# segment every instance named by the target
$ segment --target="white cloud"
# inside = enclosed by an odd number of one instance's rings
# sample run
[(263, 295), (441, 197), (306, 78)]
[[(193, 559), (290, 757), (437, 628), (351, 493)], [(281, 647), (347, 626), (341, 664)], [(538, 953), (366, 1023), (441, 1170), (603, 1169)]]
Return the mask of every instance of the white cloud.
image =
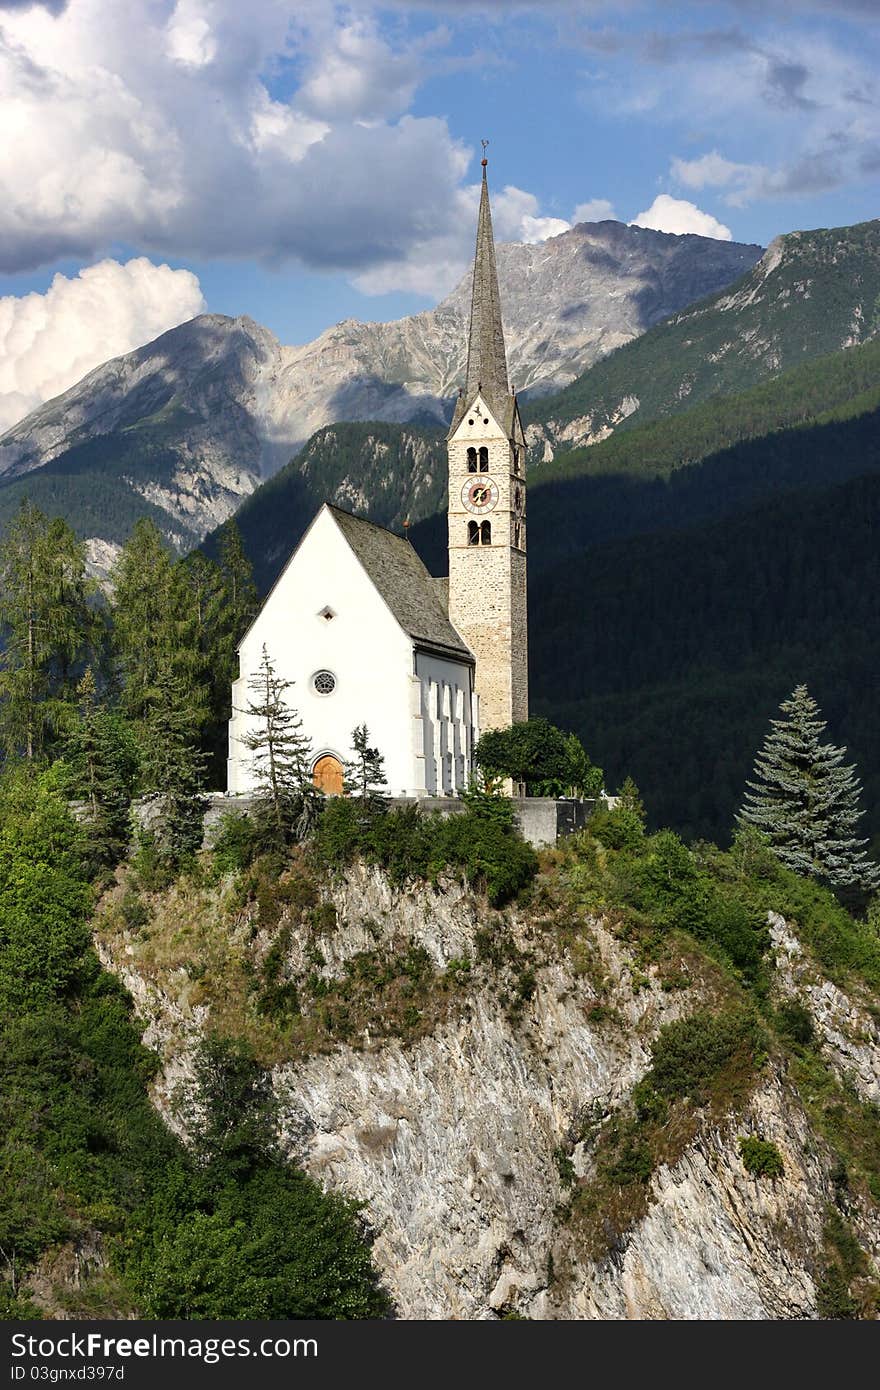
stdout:
[(83, 269), (74, 279), (57, 274), (45, 294), (0, 297), (0, 431), (5, 430), (43, 402), (65, 390), (105, 360), (131, 351), (206, 308), (197, 277), (190, 272), (152, 263), (144, 257), (121, 263), (108, 259)]
[(596, 198), (579, 204), (575, 207), (572, 219), (574, 224), (585, 222), (595, 222), (612, 219), (616, 219), (615, 209), (608, 199)]
[(642, 227), (675, 234), (693, 234), (723, 240), (732, 240), (731, 230), (721, 223), (712, 215), (703, 211), (691, 202), (674, 198), (667, 194), (659, 194), (650, 207), (636, 216), (629, 225)]
[(770, 190), (772, 177), (764, 165), (730, 161), (715, 150), (694, 160), (673, 159), (671, 165), (671, 176), (681, 185), (691, 189), (700, 190), (707, 187), (724, 189), (723, 199), (729, 206), (740, 207), (762, 193)]
[[(427, 75), (464, 58), (444, 52), (452, 37), (445, 29), (414, 30), (403, 20), (380, 30), (370, 2), (351, 9), (315, 0), (142, 0), (109, 6), (106, 0), (73, 0), (56, 14), (43, 7), (4, 8), (0, 2), (0, 271), (21, 272), (67, 257), (96, 259), (122, 243), (156, 257), (253, 257), (272, 264), (292, 259), (310, 268), (345, 271), (373, 289), (418, 289), (430, 295), (447, 286), (472, 254), (472, 222), (462, 217), (475, 192), (461, 186), (474, 152), (452, 137), (445, 118), (406, 114), (418, 84)], [(497, 195), (502, 236), (539, 241), (568, 227), (562, 219), (544, 216), (534, 196), (516, 189)]]
[(167, 26), (168, 52), (173, 60), (185, 66), (200, 67), (212, 61), (216, 55), (217, 47), (204, 6), (197, 0), (179, 0)]
[(417, 49), (395, 53), (377, 34), (371, 23), (361, 18), (346, 24), (336, 30), (331, 42), (316, 52), (309, 74), (297, 93), (297, 101), (309, 112), (320, 118), (369, 120), (396, 115), (407, 109), (411, 102), (421, 73), (421, 64)]

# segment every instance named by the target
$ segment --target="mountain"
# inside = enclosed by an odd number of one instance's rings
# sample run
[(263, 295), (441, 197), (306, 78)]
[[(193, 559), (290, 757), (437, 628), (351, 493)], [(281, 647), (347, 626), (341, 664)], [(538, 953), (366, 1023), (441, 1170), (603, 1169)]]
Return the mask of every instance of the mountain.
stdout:
[(613, 432), (681, 411), (711, 397), (739, 392), (811, 359), (865, 342), (880, 332), (880, 221), (876, 220), (849, 227), (792, 233), (775, 239), (761, 260), (733, 286), (672, 315), (667, 320), (604, 359), (551, 400), (534, 402), (526, 413), (532, 460), (550, 459), (561, 448), (593, 443)]
[[(165, 516), (164, 530), (182, 547), (225, 519), (259, 482), (274, 473), (317, 428), (332, 422), (356, 420), (447, 422), (455, 389), (464, 376), (470, 284), (468, 276), (438, 308), (386, 325), (345, 320), (306, 345), (287, 347), (249, 318), (203, 315), (168, 332), (147, 346), (100, 366), (67, 392), (39, 408), (0, 438), (0, 477), (5, 483), (39, 469), (39, 479), (27, 485), (34, 499), (53, 500), (80, 533), (115, 543), (124, 538), (134, 516), (152, 507)], [(605, 223), (583, 225), (539, 245), (508, 244), (497, 248), (510, 368), (519, 391), (549, 391), (569, 383), (598, 358), (694, 300), (730, 284), (759, 258), (762, 248)]]
[[(631, 431), (532, 471), (529, 495), (530, 648), (532, 708), (578, 733), (613, 785), (629, 772), (637, 778), (655, 823), (668, 823), (691, 835), (727, 835), (755, 752), (779, 703), (799, 681), (807, 681), (830, 720), (833, 738), (850, 745), (865, 780), (870, 832), (880, 836), (880, 750), (874, 713), (880, 682), (880, 650), (877, 646), (877, 496), (880, 468), (880, 340), (800, 366), (756, 388)], [(442, 432), (387, 425), (345, 425), (318, 432), (301, 456), (246, 501), (237, 518), (261, 588), (267, 589), (301, 534), (318, 499), (302, 477), (320, 476), (329, 497), (399, 529), (403, 516), (400, 503), (415, 472), (421, 481), (424, 511), (411, 514), (410, 538), (433, 574), (446, 570), (445, 453)], [(347, 494), (348, 479), (372, 471), (366, 501)], [(606, 456), (605, 470), (576, 471)], [(380, 487), (376, 464), (395, 484)]]

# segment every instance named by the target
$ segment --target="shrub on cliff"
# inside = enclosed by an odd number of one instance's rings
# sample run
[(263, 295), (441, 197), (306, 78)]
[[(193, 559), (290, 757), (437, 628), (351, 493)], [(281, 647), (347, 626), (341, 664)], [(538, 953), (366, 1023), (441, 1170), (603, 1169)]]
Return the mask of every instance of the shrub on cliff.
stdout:
[(506, 798), (476, 792), (466, 798), (466, 811), (447, 817), (423, 814), (415, 805), (376, 811), (365, 818), (358, 803), (336, 797), (326, 805), (313, 841), (313, 850), (320, 864), (336, 870), (360, 855), (367, 862), (381, 866), (397, 886), (413, 879), (435, 879), (446, 870), (462, 873), (476, 888), (484, 890), (495, 907), (508, 901), (530, 882), (537, 869), (537, 856), (516, 831), (511, 804)]

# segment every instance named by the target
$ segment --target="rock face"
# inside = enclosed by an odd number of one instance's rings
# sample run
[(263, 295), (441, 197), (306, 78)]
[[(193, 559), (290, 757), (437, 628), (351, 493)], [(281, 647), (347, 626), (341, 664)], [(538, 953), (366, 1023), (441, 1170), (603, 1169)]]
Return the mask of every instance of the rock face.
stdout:
[[(345, 420), (448, 420), (453, 392), (464, 379), (471, 280), (467, 277), (439, 307), (393, 323), (342, 322), (303, 346), (285, 346), (252, 319), (205, 314), (174, 329), (144, 347), (95, 369), (73, 388), (38, 409), (0, 438), (0, 476), (6, 480), (54, 462), (79, 469), (92, 458), (87, 446), (110, 435), (118, 444), (118, 477), (141, 498), (167, 512), (175, 526), (198, 538), (224, 520), (261, 480), (275, 472), (322, 425)], [(761, 248), (691, 236), (681, 237), (605, 222), (582, 225), (539, 245), (505, 244), (497, 252), (511, 377), (518, 390), (551, 391), (567, 383), (602, 356), (671, 313), (732, 282), (757, 261)]]
[[(580, 1177), (590, 1178), (593, 1139), (584, 1137), (584, 1116), (613, 1117), (649, 1064), (649, 1046), (662, 1024), (712, 1001), (712, 981), (694, 974), (688, 987), (664, 991), (652, 968), (643, 976), (626, 946), (599, 920), (592, 921), (576, 953), (560, 953), (524, 913), (510, 911), (502, 922), (457, 884), (397, 891), (375, 870), (355, 868), (331, 891), (337, 926), (291, 942), (289, 964), (294, 971), (311, 962), (328, 981), (340, 975), (347, 960), (378, 945), (423, 947), (437, 967), (480, 956), (480, 932), (503, 930), (534, 965), (533, 987), (512, 1008), (509, 988), (464, 987), (434, 1028), (410, 1042), (369, 1037), (274, 1065), (273, 1081), (280, 1104), (280, 1140), (286, 1152), (324, 1185), (362, 1201), (375, 1237), (374, 1258), (401, 1317), (483, 1319), (512, 1313), (539, 1319), (608, 1318), (807, 1318), (816, 1316), (817, 1261), (827, 1203), (833, 1194), (832, 1156), (818, 1139), (783, 1073), (767, 1066), (744, 1111), (701, 1126), (676, 1159), (653, 1172), (646, 1208), (605, 1256), (591, 1259), (576, 1228), (561, 1216), (570, 1189), (563, 1154)], [(135, 940), (98, 934), (102, 959), (129, 987), (165, 1068), (155, 1096), (164, 1113), (208, 1017), (202, 1004), (190, 1009), (175, 977), (145, 980), (139, 973)], [(738, 1153), (737, 1138), (756, 1133), (775, 1144), (784, 1161), (784, 1176), (772, 1181), (749, 1176)], [(864, 1247), (880, 1254), (877, 1217), (853, 1216)], [(796, 937), (774, 918), (775, 945), (786, 961), (798, 960)], [(803, 990), (783, 961), (782, 990)], [(612, 1008), (596, 1010), (598, 979)], [(831, 1054), (838, 1046), (833, 1028), (826, 1041)]]

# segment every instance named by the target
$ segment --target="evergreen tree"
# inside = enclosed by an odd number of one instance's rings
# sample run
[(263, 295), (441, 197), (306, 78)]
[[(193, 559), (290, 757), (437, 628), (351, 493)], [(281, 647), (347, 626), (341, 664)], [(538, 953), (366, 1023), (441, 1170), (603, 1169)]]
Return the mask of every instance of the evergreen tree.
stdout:
[(384, 758), (378, 748), (370, 746), (367, 725), (363, 724), (352, 731), (352, 745), (355, 757), (346, 761), (344, 768), (344, 788), (347, 793), (358, 800), (362, 813), (375, 809), (385, 806), (386, 798), (380, 789), (388, 785), (384, 770)]
[(115, 645), (122, 680), (121, 707), (126, 717), (143, 722), (156, 699), (157, 682), (172, 674), (185, 687), (191, 711), (204, 724), (208, 706), (203, 657), (199, 636), (198, 609), (186, 582), (186, 570), (176, 566), (153, 520), (144, 517), (137, 523), (113, 570), (113, 620)]
[(159, 841), (160, 852), (169, 865), (176, 866), (201, 845), (205, 802), (203, 796), (206, 758), (199, 745), (200, 713), (191, 703), (188, 686), (179, 674), (167, 669), (157, 673), (152, 690), (152, 700), (144, 721), (141, 760), (143, 790), (162, 799)]
[(78, 704), (77, 719), (68, 732), (65, 742), (65, 756), (68, 763), (69, 789), (72, 795), (85, 801), (90, 845), (98, 862), (110, 864), (117, 860), (128, 841), (130, 807), (138, 770), (138, 754), (133, 731), (117, 712), (102, 707), (98, 700), (97, 688), (92, 668), (88, 667), (77, 688)]
[(253, 769), (257, 787), (257, 818), (269, 832), (276, 844), (281, 848), (290, 838), (301, 839), (313, 825), (317, 816), (319, 795), (311, 779), (311, 748), (309, 738), (301, 732), (302, 722), (297, 713), (286, 701), (286, 692), (295, 684), (279, 676), (264, 644), (260, 666), (250, 679), (248, 688), (253, 694), (244, 711), (250, 718), (252, 727), (242, 738), (242, 743), (253, 755)]
[(231, 638), (233, 655), (238, 643), (255, 615), (258, 607), (257, 592), (251, 564), (244, 551), (240, 531), (233, 518), (224, 524), (219, 533), (219, 568), (223, 591), (224, 609)]
[(0, 715), (3, 743), (9, 753), (21, 752), (31, 761), (41, 753), (48, 731), (62, 720), (64, 703), (72, 694), (74, 668), (95, 641), (96, 621), (88, 602), (92, 589), (85, 575), (85, 552), (70, 529), (60, 518), (50, 521), (26, 500), (21, 506), (0, 549), (0, 628), (3, 634), (3, 652), (0, 661)]
[(862, 813), (858, 804), (861, 787), (853, 766), (842, 765), (847, 750), (819, 741), (826, 724), (805, 685), (799, 685), (781, 707), (782, 719), (771, 720), (771, 729), (755, 761), (754, 776), (737, 819), (740, 826), (752, 826), (765, 835), (776, 857), (795, 872), (821, 879), (835, 888), (858, 887), (869, 890), (880, 886), (880, 868), (869, 861), (864, 850), (866, 842), (853, 834)]
[(250, 564), (242, 548), (240, 534), (234, 521), (228, 521), (219, 533), (219, 563), (214, 563), (197, 550), (180, 562), (196, 644), (200, 655), (200, 680), (207, 693), (209, 709), (203, 741), (209, 750), (215, 779), (222, 785), (227, 751), (227, 727), (231, 712), (231, 687), (238, 674), (237, 646), (257, 609), (257, 597)]

